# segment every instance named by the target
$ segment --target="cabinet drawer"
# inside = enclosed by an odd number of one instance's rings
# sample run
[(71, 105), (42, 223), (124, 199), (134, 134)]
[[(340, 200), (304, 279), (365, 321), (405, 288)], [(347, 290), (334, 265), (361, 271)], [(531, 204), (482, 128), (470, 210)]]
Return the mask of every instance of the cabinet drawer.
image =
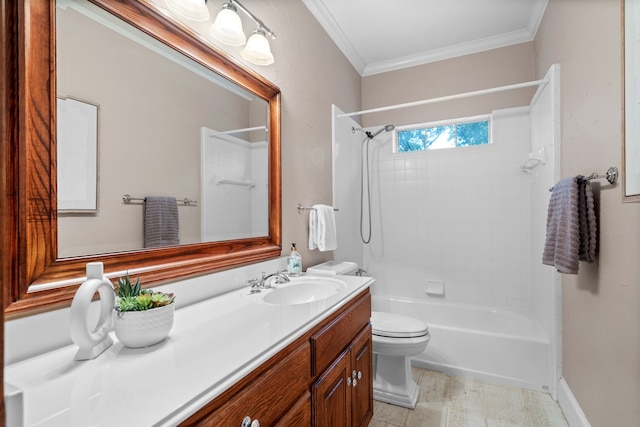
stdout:
[(345, 310), (342, 314), (318, 332), (312, 335), (310, 340), (311, 344), (312, 360), (312, 377), (314, 377), (328, 367), (352, 341), (363, 328), (366, 325), (370, 323), (371, 313), (371, 296), (368, 292), (363, 296), (354, 304)]
[(253, 380), (227, 401), (218, 409), (199, 422), (198, 426), (241, 426), (244, 416), (249, 416), (252, 420), (257, 419), (262, 426), (274, 425), (298, 400), (308, 390), (310, 379), (309, 375), (310, 355), (310, 349), (308, 343), (304, 343), (281, 361)]

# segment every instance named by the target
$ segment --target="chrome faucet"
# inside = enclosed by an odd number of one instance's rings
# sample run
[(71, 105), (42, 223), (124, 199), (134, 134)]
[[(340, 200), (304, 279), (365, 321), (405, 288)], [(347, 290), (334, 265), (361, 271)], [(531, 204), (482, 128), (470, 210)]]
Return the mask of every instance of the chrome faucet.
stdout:
[(287, 283), (291, 281), (290, 280), (286, 271), (287, 270), (279, 271), (266, 276), (264, 271), (262, 273), (262, 277), (259, 283), (260, 288), (265, 289), (272, 288), (268, 281), (270, 278), (274, 278), (277, 284)]
[(268, 275), (263, 271), (261, 280), (256, 278), (247, 280), (245, 283), (251, 287), (251, 294), (259, 293), (263, 289), (268, 289), (272, 287), (269, 283), (269, 279), (273, 278), (276, 282), (276, 284), (280, 284), (290, 282), (288, 275), (286, 270), (282, 270)]

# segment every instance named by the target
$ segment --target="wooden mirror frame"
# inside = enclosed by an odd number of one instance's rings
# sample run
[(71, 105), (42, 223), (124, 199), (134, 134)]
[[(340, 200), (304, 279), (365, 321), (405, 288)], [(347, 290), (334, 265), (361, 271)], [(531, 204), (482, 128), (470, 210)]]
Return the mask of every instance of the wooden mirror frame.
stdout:
[(2, 50), (1, 71), (3, 112), (0, 121), (2, 136), (0, 171), (0, 224), (2, 228), (0, 279), (4, 286), (5, 315), (11, 317), (46, 310), (69, 304), (77, 287), (85, 278), (86, 262), (102, 261), (107, 278), (121, 276), (127, 271), (141, 278), (143, 285), (157, 284), (277, 257), (281, 254), (280, 93), (278, 87), (214, 49), (191, 30), (166, 18), (145, 0), (89, 0), (95, 4), (267, 101), (269, 106), (269, 236), (144, 250), (68, 258), (57, 258), (56, 135), (56, 85), (55, 2), (51, 0), (0, 0), (0, 42)]

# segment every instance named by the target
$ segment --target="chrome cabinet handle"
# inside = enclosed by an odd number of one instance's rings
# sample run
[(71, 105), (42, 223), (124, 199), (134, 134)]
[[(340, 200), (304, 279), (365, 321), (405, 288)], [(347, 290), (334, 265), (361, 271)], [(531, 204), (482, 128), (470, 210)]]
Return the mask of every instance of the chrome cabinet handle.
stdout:
[(256, 419), (251, 423), (250, 427), (260, 427), (260, 424), (258, 420)]
[(355, 379), (354, 378), (352, 383), (355, 388), (357, 385), (357, 380)]
[(362, 377), (362, 373), (363, 372), (359, 371), (358, 370), (357, 379), (361, 379)]
[(347, 385), (350, 386), (352, 385), (352, 381), (351, 377), (348, 377), (347, 380)]
[(356, 379), (355, 378), (357, 377), (357, 373), (356, 370), (353, 370), (352, 373), (352, 378)]

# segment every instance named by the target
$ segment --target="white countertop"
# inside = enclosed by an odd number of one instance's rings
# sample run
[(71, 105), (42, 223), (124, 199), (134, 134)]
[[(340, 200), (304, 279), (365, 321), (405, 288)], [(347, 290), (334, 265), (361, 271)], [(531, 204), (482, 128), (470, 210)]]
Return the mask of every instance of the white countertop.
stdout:
[[(22, 404), (7, 403), (9, 420), (22, 419), (22, 426), (54, 427), (121, 426), (174, 426), (186, 418), (342, 306), (374, 282), (371, 278), (351, 276), (336, 276), (347, 284), (346, 288), (331, 297), (317, 302), (295, 305), (271, 305), (261, 300), (268, 290), (251, 296), (245, 288), (176, 310), (173, 328), (165, 342), (146, 348), (130, 349), (122, 346), (113, 335), (115, 344), (95, 359), (87, 361), (75, 361), (76, 345), (70, 346), (7, 366), (4, 373), (5, 387), (22, 392)], [(293, 282), (306, 280), (304, 276), (300, 279), (292, 278)]]

